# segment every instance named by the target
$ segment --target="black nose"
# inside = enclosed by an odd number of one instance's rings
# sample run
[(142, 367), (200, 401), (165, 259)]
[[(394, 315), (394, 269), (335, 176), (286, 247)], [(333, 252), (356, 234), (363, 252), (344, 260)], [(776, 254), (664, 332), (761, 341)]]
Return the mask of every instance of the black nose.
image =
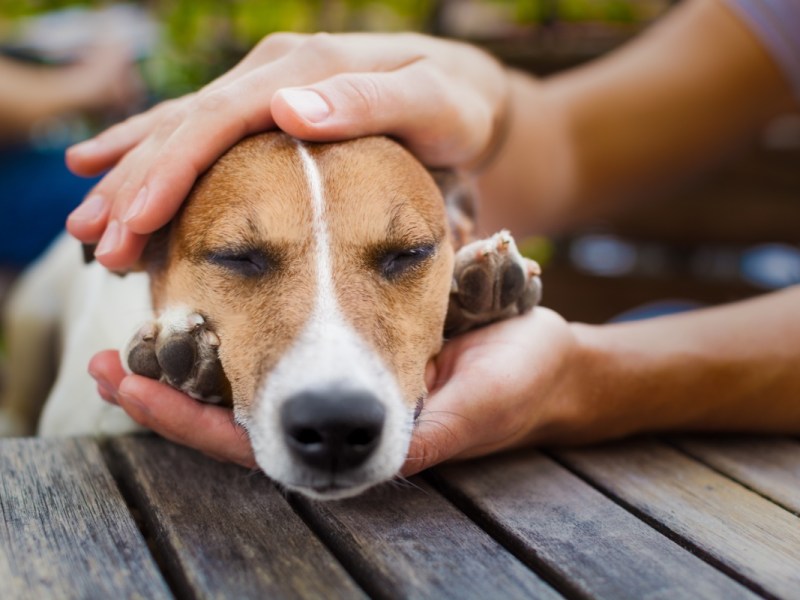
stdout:
[(345, 470), (362, 464), (372, 453), (379, 443), (385, 417), (385, 407), (372, 395), (365, 392), (342, 390), (327, 390), (300, 393), (290, 398), (281, 409), (281, 417), (285, 440), (293, 454), (307, 465), (330, 472)]

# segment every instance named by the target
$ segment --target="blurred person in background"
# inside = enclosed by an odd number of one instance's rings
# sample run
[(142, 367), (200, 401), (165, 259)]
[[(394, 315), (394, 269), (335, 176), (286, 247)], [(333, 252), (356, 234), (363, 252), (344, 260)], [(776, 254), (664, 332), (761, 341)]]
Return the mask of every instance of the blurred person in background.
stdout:
[(67, 170), (63, 157), (66, 140), (48, 138), (49, 133), (61, 138), (71, 118), (122, 118), (142, 106), (143, 87), (127, 45), (98, 40), (64, 65), (43, 65), (33, 57), (0, 56), (0, 183), (3, 217), (0, 221), (0, 268), (18, 270), (36, 258), (63, 229), (66, 218), (97, 180), (76, 177)]
[[(472, 46), (415, 35), (269, 36), (230, 72), (193, 95), (161, 105), (71, 149), (67, 159), (74, 171), (86, 174), (112, 169), (69, 220), (68, 229), (83, 242), (99, 242), (97, 257), (106, 267), (127, 268), (141, 252), (148, 235), (171, 219), (199, 174), (242, 136), (277, 127), (305, 140), (326, 141), (384, 133), (398, 138), (426, 164), (471, 170), (480, 189), (479, 224), (483, 232), (514, 224), (518, 233), (558, 229), (708, 168), (754, 138), (772, 117), (798, 108), (800, 96), (800, 4), (793, 0), (687, 0), (627, 47), (586, 66), (543, 80), (508, 70)], [(597, 326), (568, 323), (547, 308), (449, 340), (429, 371), (430, 396), (416, 428), (404, 473), (409, 475), (446, 459), (471, 457), (521, 445), (593, 442), (642, 432), (681, 430), (800, 432), (800, 289), (795, 288), (746, 302), (634, 323)], [(163, 384), (123, 373), (115, 351), (98, 354), (89, 368), (105, 398), (120, 405), (137, 422), (218, 458), (254, 466), (247, 437), (226, 409), (200, 404)]]

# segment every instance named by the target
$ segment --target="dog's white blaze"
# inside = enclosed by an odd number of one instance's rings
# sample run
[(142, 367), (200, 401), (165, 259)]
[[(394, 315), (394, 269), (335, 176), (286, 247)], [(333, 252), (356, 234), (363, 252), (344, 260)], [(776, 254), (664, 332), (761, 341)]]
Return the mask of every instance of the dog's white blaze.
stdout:
[(334, 318), (338, 316), (338, 308), (335, 296), (332, 273), (332, 264), (330, 242), (325, 214), (325, 206), (321, 176), (316, 164), (306, 148), (298, 142), (298, 150), (302, 160), (311, 195), (313, 210), (313, 229), (317, 262), (316, 274), (317, 286), (315, 312), (317, 317), (328, 318)]
[[(353, 486), (344, 493), (323, 495), (328, 498), (355, 494), (378, 482), (392, 477), (403, 463), (410, 439), (412, 413), (404, 405), (402, 393), (394, 377), (376, 354), (347, 321), (338, 303), (333, 278), (333, 265), (322, 178), (316, 163), (305, 147), (298, 143), (298, 152), (308, 184), (313, 208), (313, 232), (315, 243), (316, 291), (313, 311), (298, 337), (268, 376), (257, 396), (252, 423), (242, 422), (248, 428), (258, 464), (269, 476), (291, 487), (330, 483), (326, 481), (315, 481), (290, 455), (284, 442), (281, 428), (280, 409), (284, 402), (297, 393), (308, 390), (345, 389), (370, 391), (386, 407), (386, 418), (381, 442), (371, 458), (353, 474), (337, 477), (336, 484)], [(244, 421), (244, 415), (239, 415), (240, 421)]]

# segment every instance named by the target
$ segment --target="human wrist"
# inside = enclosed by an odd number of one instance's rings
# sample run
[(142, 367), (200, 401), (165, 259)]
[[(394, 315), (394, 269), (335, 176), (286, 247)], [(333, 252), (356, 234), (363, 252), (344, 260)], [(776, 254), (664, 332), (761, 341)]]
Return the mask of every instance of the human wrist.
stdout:
[(518, 233), (550, 231), (561, 229), (570, 219), (570, 199), (572, 195), (574, 163), (566, 117), (548, 83), (522, 72), (507, 68), (508, 91), (507, 112), (502, 141), (493, 151), (491, 161), (475, 174), (480, 203), (478, 209), (482, 229), (493, 231), (514, 222)]
[(650, 429), (647, 410), (643, 410), (640, 385), (646, 366), (638, 363), (630, 354), (628, 349), (617, 340), (613, 328), (606, 325), (589, 325), (581, 323), (569, 323), (577, 345), (575, 365), (573, 369), (576, 411), (581, 415), (575, 420), (581, 425), (582, 441), (591, 442), (618, 438)]

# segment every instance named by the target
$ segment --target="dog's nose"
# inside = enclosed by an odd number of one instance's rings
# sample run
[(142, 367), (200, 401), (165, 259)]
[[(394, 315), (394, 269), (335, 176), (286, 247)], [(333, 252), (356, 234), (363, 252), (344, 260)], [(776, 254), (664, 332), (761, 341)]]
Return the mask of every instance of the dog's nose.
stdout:
[(285, 439), (292, 453), (307, 465), (330, 472), (345, 470), (362, 464), (371, 454), (379, 443), (385, 418), (385, 408), (374, 396), (366, 392), (342, 390), (300, 392), (288, 400), (281, 409), (281, 418)]

